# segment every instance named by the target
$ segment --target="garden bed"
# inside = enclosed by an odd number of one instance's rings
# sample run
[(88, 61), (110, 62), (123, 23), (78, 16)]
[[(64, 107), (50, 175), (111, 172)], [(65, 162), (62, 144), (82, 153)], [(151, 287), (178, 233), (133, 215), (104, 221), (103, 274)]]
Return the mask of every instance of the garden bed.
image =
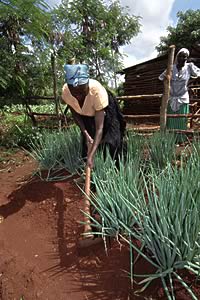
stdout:
[[(129, 248), (122, 243), (121, 245), (112, 239), (108, 252), (109, 256), (106, 256), (103, 245), (97, 245), (89, 249), (81, 250), (77, 248), (77, 242), (83, 227), (78, 223), (83, 217), (81, 212), (83, 195), (75, 184), (73, 178), (60, 182), (46, 182), (36, 177), (31, 177), (37, 165), (23, 152), (17, 152), (6, 158), (6, 163), (1, 163), (0, 180), (1, 178), (0, 215), (4, 217), (0, 226), (0, 300), (23, 299), (33, 300), (37, 299), (62, 300), (66, 299), (75, 300), (83, 299), (98, 300), (111, 299), (115, 300), (142, 299), (166, 299), (160, 280), (153, 282), (142, 296), (135, 296), (134, 291), (139, 288), (135, 284), (131, 292), (130, 280), (126, 277), (129, 270)], [(140, 257), (135, 267), (135, 272), (144, 274), (153, 272), (152, 267)], [(191, 299), (185, 290), (175, 280), (176, 300), (187, 300)], [(200, 286), (196, 283), (193, 276), (185, 273), (186, 282), (191, 285), (198, 298), (200, 298)]]

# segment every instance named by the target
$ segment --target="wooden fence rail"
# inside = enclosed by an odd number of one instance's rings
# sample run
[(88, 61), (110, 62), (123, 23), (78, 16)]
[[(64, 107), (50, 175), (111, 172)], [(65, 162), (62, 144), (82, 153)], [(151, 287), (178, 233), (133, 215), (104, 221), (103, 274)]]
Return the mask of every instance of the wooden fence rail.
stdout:
[[(152, 114), (148, 115), (123, 115), (125, 119), (129, 119), (146, 118), (155, 118), (160, 117), (160, 114)], [(184, 117), (191, 118), (199, 118), (200, 116), (200, 114), (167, 114), (167, 117), (172, 118), (180, 118)]]
[(152, 94), (150, 95), (138, 95), (130, 96), (132, 95), (128, 96), (117, 96), (116, 99), (119, 100), (123, 100), (127, 101), (127, 100), (142, 99), (146, 99), (151, 98), (149, 99), (154, 98), (161, 98), (162, 96), (162, 94)]

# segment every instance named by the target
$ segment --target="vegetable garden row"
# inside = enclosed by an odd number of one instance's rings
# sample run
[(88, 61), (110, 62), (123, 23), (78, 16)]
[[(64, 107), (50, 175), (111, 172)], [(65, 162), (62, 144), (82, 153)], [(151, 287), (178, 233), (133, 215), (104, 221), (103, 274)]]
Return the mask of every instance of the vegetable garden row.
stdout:
[[(105, 243), (105, 251), (107, 248), (106, 237), (111, 237), (126, 243), (130, 250), (130, 273), (131, 283), (135, 278), (140, 277), (138, 292), (143, 291), (156, 279), (160, 278), (168, 299), (176, 299), (176, 291), (174, 287), (174, 280), (178, 281), (185, 288), (192, 299), (198, 299), (193, 292), (192, 288), (181, 274), (183, 269), (195, 275), (198, 281), (200, 269), (200, 181), (199, 177), (200, 157), (200, 145), (199, 136), (195, 137), (192, 143), (188, 143), (182, 150), (176, 145), (176, 137), (170, 133), (163, 134), (158, 132), (147, 139), (131, 131), (128, 131), (126, 136), (127, 150), (121, 158), (118, 169), (107, 153), (105, 161), (101, 152), (97, 153), (92, 178), (95, 189), (90, 198), (93, 209), (91, 217), (92, 227), (95, 235), (101, 235)], [(77, 173), (82, 173), (84, 166), (81, 157), (80, 133), (77, 127), (73, 126), (66, 131), (43, 134), (41, 138), (32, 142), (30, 154), (40, 163), (38, 172), (42, 180), (62, 180)], [(135, 274), (134, 265), (140, 257), (148, 261), (156, 271), (152, 274)], [(70, 174), (61, 176), (60, 170), (67, 170)], [(44, 177), (42, 170), (48, 170)]]

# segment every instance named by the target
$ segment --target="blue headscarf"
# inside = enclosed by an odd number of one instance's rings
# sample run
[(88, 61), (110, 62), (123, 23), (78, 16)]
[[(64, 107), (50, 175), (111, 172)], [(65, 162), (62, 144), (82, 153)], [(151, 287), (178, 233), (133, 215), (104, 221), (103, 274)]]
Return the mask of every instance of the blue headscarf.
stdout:
[(65, 79), (66, 83), (74, 86), (74, 87), (88, 83), (89, 79), (89, 69), (88, 65), (84, 64), (65, 64), (64, 67), (65, 75)]

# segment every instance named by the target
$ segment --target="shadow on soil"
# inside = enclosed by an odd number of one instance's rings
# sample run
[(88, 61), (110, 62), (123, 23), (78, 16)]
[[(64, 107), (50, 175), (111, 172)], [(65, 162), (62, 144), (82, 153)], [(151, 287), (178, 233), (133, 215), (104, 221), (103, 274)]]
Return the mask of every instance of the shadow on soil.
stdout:
[(8, 197), (9, 202), (7, 204), (0, 206), (0, 215), (1, 215), (5, 218), (6, 218), (11, 215), (16, 213), (21, 209), (23, 208), (26, 202), (26, 201), (35, 202), (41, 202), (45, 200), (48, 200), (52, 198), (56, 198), (57, 194), (63, 192), (58, 189), (58, 188), (53, 186), (52, 183), (48, 182), (44, 182), (34, 178), (31, 181), (25, 184), (11, 193)]

